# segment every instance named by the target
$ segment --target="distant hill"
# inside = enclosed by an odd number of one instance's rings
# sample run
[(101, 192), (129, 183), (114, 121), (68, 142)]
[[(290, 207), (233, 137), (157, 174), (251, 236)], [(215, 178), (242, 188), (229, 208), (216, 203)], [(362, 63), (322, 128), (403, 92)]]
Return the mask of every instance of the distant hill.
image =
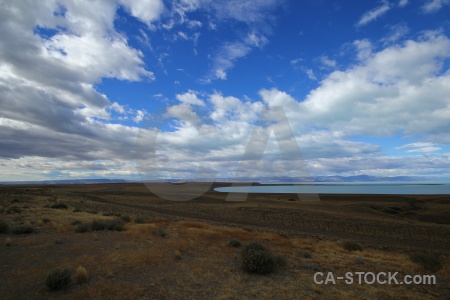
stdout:
[(70, 179), (68, 180), (56, 180), (34, 181), (12, 181), (0, 182), (0, 184), (53, 184), (87, 184), (108, 183), (122, 183), (131, 182), (126, 180), (120, 179)]
[[(199, 182), (207, 182), (211, 181), (218, 182), (245, 182), (276, 183), (314, 182), (415, 182), (438, 181), (443, 179), (415, 176), (402, 176), (384, 177), (372, 176), (361, 174), (363, 175), (347, 176), (328, 176), (306, 177), (299, 177), (295, 178), (289, 177), (270, 177), (272, 178), (265, 177), (243, 178), (216, 178), (212, 180), (210, 178), (206, 178), (191, 180), (176, 179), (164, 180), (154, 180), (148, 182), (177, 182), (179, 183), (196, 181)], [(135, 180), (113, 179), (69, 179), (67, 180), (56, 180), (34, 181), (10, 181), (0, 182), (0, 184), (87, 184), (110, 183), (140, 182)]]

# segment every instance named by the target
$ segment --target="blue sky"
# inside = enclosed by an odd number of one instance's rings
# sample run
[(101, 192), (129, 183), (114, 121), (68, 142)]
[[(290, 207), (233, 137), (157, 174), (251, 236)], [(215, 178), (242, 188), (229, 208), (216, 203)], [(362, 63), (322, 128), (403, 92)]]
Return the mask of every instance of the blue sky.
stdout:
[(240, 0), (218, 1), (206, 0), (76, 1), (72, 0), (18, 1), (0, 1), (0, 181), (87, 178), (113, 178), (136, 179), (273, 177), (284, 176), (292, 177), (337, 175), (406, 176), (426, 176), (434, 180), (449, 180), (450, 174), (450, 0), (318, 1)]

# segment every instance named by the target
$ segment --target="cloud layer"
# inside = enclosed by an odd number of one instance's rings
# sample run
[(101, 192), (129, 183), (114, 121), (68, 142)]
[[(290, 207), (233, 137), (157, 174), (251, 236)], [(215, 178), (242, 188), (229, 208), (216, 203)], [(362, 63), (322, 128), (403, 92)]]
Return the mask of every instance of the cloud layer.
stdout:
[[(144, 109), (132, 109), (111, 100), (95, 87), (106, 78), (131, 82), (139, 81), (150, 82), (158, 80), (151, 66), (146, 65), (143, 52), (133, 45), (124, 33), (116, 30), (115, 23), (119, 7), (154, 31), (156, 24), (163, 30), (182, 24), (194, 29), (207, 25), (191, 18), (191, 12), (205, 11), (214, 16), (208, 25), (211, 31), (230, 19), (241, 27), (241, 34), (221, 43), (212, 53), (209, 72), (203, 80), (227, 79), (228, 73), (238, 61), (253, 51), (266, 46), (271, 32), (270, 16), (277, 6), (277, 1), (225, 1), (185, 0), (177, 2), (170, 9), (161, 1), (64, 1), (20, 1), (0, 3), (0, 144), (1, 180), (100, 177), (139, 178), (138, 172), (149, 178), (241, 177), (282, 175), (296, 177), (305, 176), (305, 162), (312, 175), (340, 174), (345, 175), (365, 174), (382, 176), (420, 174), (449, 176), (450, 161), (445, 149), (450, 143), (448, 128), (450, 121), (450, 39), (441, 31), (428, 31), (410, 39), (404, 39), (409, 27), (400, 25), (394, 28), (390, 37), (377, 42), (366, 39), (355, 40), (346, 54), (351, 57), (351, 63), (344, 67), (324, 54), (318, 57), (322, 71), (307, 69), (306, 74), (318, 84), (302, 98), (294, 98), (288, 91), (277, 88), (262, 88), (256, 97), (223, 94), (218, 89), (207, 92), (189, 89), (179, 92), (161, 110), (148, 112)], [(361, 17), (357, 26), (367, 25), (389, 11), (393, 5), (386, 1)], [(406, 141), (393, 147), (401, 156), (388, 155), (382, 146), (369, 140), (381, 137), (398, 137)], [(449, 2), (432, 0), (422, 6), (425, 12), (436, 12)], [(247, 162), (242, 159), (250, 146), (265, 150), (262, 161), (250, 155)], [(301, 155), (292, 148), (290, 131), (301, 149)], [(284, 115), (274, 113), (271, 107), (283, 107)], [(408, 1), (399, 1), (399, 7), (407, 6)]]

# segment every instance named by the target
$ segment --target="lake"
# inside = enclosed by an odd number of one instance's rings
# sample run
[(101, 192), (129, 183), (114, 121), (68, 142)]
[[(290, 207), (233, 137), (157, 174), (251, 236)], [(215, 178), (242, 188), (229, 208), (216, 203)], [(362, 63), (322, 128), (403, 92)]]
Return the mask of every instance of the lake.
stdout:
[(269, 184), (250, 186), (238, 186), (215, 188), (215, 191), (231, 193), (267, 193), (312, 194), (372, 194), (411, 195), (450, 195), (450, 183), (303, 183), (299, 184), (289, 184), (284, 185), (274, 184)]

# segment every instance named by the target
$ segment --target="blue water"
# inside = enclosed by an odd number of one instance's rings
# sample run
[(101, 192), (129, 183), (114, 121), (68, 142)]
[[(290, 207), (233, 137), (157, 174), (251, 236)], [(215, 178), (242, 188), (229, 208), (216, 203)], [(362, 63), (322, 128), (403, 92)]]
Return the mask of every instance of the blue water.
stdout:
[(240, 186), (216, 188), (215, 191), (233, 193), (281, 193), (314, 194), (373, 194), (408, 195), (450, 195), (450, 183), (320, 183), (287, 185), (271, 185), (249, 186)]

